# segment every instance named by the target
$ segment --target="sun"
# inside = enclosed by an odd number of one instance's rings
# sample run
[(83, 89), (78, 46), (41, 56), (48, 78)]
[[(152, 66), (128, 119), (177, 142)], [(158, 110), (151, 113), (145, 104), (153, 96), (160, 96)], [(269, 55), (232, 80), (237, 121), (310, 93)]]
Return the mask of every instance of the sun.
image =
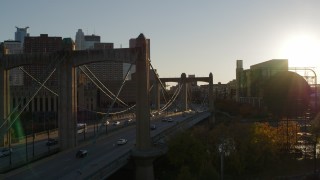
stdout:
[(309, 35), (299, 35), (293, 36), (286, 41), (283, 47), (283, 54), (286, 59), (288, 59), (289, 67), (319, 67), (320, 65), (320, 41), (315, 38)]

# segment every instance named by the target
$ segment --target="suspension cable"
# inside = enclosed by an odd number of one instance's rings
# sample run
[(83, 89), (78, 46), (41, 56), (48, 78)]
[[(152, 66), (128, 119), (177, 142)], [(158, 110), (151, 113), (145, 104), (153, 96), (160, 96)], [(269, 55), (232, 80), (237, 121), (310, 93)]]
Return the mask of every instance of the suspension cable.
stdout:
[[(25, 73), (36, 82), (40, 85), (42, 84), (39, 80), (34, 77), (23, 68), (24, 67), (19, 66), (19, 69), (23, 71)], [(43, 87), (49, 91), (56, 96), (59, 96), (57, 93), (50, 89), (46, 86), (44, 85)]]
[(180, 93), (182, 88), (182, 85), (180, 85), (176, 90), (173, 95), (172, 97), (168, 102), (160, 111), (161, 112), (162, 112), (169, 108), (176, 99)]
[[(6, 132), (10, 129), (15, 122), (22, 113), (33, 99), (38, 93), (41, 90), (44, 85), (49, 79), (56, 70), (56, 67), (49, 75), (46, 79), (41, 85), (38, 89), (34, 94), (23, 107), (19, 112), (17, 116), (16, 115), (12, 122), (6, 130)], [(7, 118), (7, 120), (5, 122), (9, 120)], [(3, 126), (2, 124), (0, 128)]]
[[(151, 63), (151, 61), (152, 60), (148, 59), (150, 63), (150, 67), (151, 67), (154, 74), (156, 78), (156, 79), (160, 84), (166, 95), (169, 97), (169, 96), (163, 84), (159, 78), (158, 74), (156, 73), (154, 68), (153, 67)], [(174, 101), (174, 104), (177, 108), (182, 109), (177, 105)]]
[[(115, 95), (101, 82), (89, 68), (85, 65), (84, 66), (86, 70), (88, 70), (91, 75), (99, 82), (101, 86), (107, 90), (111, 95), (112, 96), (114, 97), (110, 99), (116, 98), (115, 97)], [(129, 106), (125, 103), (119, 98), (117, 98), (117, 100), (127, 107)], [(92, 80), (91, 77), (90, 80)], [(97, 84), (96, 86), (98, 86)]]
[[(128, 76), (133, 64), (131, 64), (126, 74), (120, 87), (118, 92), (117, 93), (116, 98), (114, 98), (112, 103), (104, 117), (101, 119), (101, 122), (107, 119), (110, 113), (110, 112), (112, 109), (114, 105), (116, 100), (120, 93), (126, 81), (127, 77)], [(101, 125), (98, 130), (99, 132), (99, 130), (101, 127)]]
[[(65, 59), (65, 54), (59, 61), (55, 61), (60, 57), (58, 56), (53, 60), (51, 65), (53, 65), (54, 67), (53, 71), (50, 73), (49, 77), (47, 77), (44, 83), (41, 83), (41, 86), (37, 90), (35, 86), (32, 87), (34, 87), (36, 92), (34, 94), (28, 101), (24, 106), (23, 109), (18, 112), (19, 115), (15, 117), (14, 121), (13, 122), (5, 132), (8, 131), (8, 130), (16, 120), (22, 113), (23, 111), (29, 104), (34, 98), (37, 94), (42, 88), (44, 85), (49, 79), (55, 71), (56, 69), (55, 65), (56, 66), (63, 60)], [(14, 113), (18, 111), (19, 108), (23, 103), (21, 100), (18, 104), (9, 114), (4, 120), (2, 124), (0, 125), (0, 129), (7, 123), (9, 119)], [(51, 66), (47, 66), (48, 67), (47, 69), (51, 68), (49, 67)], [(57, 64), (52, 64), (55, 63)], [(47, 72), (46, 70), (45, 72)]]

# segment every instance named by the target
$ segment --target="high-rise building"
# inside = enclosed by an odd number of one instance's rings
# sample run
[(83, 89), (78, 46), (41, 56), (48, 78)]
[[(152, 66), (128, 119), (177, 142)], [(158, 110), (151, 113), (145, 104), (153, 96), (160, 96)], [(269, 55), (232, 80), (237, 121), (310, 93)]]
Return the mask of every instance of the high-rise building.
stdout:
[(22, 28), (16, 27), (17, 31), (15, 33), (15, 41), (19, 41), (21, 42), (21, 46), (23, 46), (25, 37), (28, 37), (29, 35), (29, 33), (27, 33), (27, 30), (29, 27)]
[(94, 49), (94, 44), (96, 43), (100, 43), (100, 36), (97, 36), (93, 34), (94, 35), (85, 35), (84, 37), (85, 43), (85, 47), (83, 48), (88, 49)]
[[(75, 43), (75, 49), (78, 50), (94, 49), (95, 45), (95, 43), (100, 43), (100, 36), (94, 35), (84, 35), (82, 29), (78, 29), (77, 34), (76, 32)], [(113, 44), (112, 47), (113, 49)]]
[(21, 45), (21, 42), (20, 41), (6, 40), (8, 41), (4, 41), (3, 46), (4, 44), (4, 54), (19, 54), (23, 53), (23, 49)]
[[(122, 80), (123, 78), (123, 67), (122, 63), (108, 62), (99, 62), (101, 63), (96, 63), (88, 64), (87, 66), (93, 73), (93, 74), (99, 78), (99, 80), (105, 84), (108, 81), (113, 81)], [(100, 36), (96, 35), (84, 35), (82, 29), (78, 29), (76, 36), (75, 45), (76, 43), (76, 50), (80, 50), (95, 49), (99, 50), (104, 49), (113, 49), (115, 44), (111, 43), (106, 43), (100, 42), (101, 38)], [(86, 83), (90, 82), (89, 81), (82, 73), (80, 75), (82, 80)]]
[(78, 29), (77, 34), (76, 32), (75, 43), (75, 49), (78, 50), (84, 50), (85, 48), (85, 43), (84, 34), (82, 30), (83, 29)]
[(30, 37), (32, 36), (25, 37), (24, 48), (24, 52), (27, 53), (47, 52), (53, 52), (58, 51), (63, 49), (63, 44), (62, 37), (49, 37), (48, 34), (40, 34), (40, 36), (36, 36)]
[[(110, 62), (101, 62), (99, 63), (94, 63), (87, 65), (90, 70), (98, 77), (100, 81), (105, 83), (109, 81), (114, 81), (123, 80), (122, 73), (123, 75), (122, 68), (122, 63)], [(95, 43), (94, 45), (94, 49), (113, 49), (113, 43)]]

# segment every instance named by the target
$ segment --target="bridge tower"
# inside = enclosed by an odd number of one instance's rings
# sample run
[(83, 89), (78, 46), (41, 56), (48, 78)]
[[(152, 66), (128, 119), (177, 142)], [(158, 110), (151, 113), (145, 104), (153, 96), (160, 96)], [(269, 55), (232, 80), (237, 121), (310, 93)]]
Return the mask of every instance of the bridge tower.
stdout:
[[(2, 125), (8, 116), (10, 111), (10, 94), (9, 75), (9, 70), (6, 69), (2, 66), (0, 66), (0, 125)], [(6, 130), (9, 126), (9, 122), (8, 124), (7, 122), (5, 126), (1, 128), (0, 137), (0, 147), (9, 144), (9, 139), (8, 132), (5, 136)]]
[(187, 98), (188, 100), (187, 87), (187, 80), (186, 73), (182, 73), (181, 75), (182, 89), (182, 111), (187, 111), (188, 109), (188, 104), (187, 100), (188, 102)]
[(160, 110), (160, 100), (161, 102), (160, 98), (160, 95), (161, 87), (160, 83), (155, 80), (154, 81), (154, 90), (155, 88), (154, 92), (155, 90), (154, 100), (155, 106), (155, 110), (158, 111)]
[(213, 76), (211, 72), (209, 75), (209, 110), (211, 113), (211, 117), (210, 115), (209, 122), (211, 128), (215, 122), (215, 118), (214, 105), (213, 88)]
[[(76, 128), (77, 122), (77, 82), (76, 69), (73, 65), (71, 56), (67, 55), (63, 62), (60, 63), (58, 67), (59, 89), (58, 112), (59, 134), (59, 142), (61, 150), (69, 149), (77, 146), (77, 132)], [(69, 53), (68, 51), (64, 53)]]
[(149, 58), (149, 47), (148, 42), (143, 34), (140, 34), (136, 40), (136, 47), (140, 48), (138, 58), (136, 62), (136, 74), (137, 72), (136, 85), (137, 89), (136, 91), (137, 95), (136, 106), (136, 146), (132, 153), (132, 157), (134, 158), (136, 166), (136, 180), (154, 180), (153, 164), (153, 160), (162, 153), (157, 149), (152, 147), (151, 143), (150, 128), (150, 116), (149, 89), (150, 85), (149, 76), (150, 65)]

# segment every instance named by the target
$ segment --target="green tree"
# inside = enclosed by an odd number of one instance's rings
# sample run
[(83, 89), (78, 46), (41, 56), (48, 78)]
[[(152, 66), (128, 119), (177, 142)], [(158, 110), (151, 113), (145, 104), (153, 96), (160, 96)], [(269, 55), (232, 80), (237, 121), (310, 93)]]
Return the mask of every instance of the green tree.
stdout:
[(202, 163), (206, 161), (207, 155), (206, 155), (204, 146), (188, 131), (187, 131), (180, 134), (179, 134), (170, 141), (169, 146), (169, 150), (168, 155), (170, 163), (177, 167), (180, 167), (185, 166), (191, 169), (196, 173), (199, 172)]

